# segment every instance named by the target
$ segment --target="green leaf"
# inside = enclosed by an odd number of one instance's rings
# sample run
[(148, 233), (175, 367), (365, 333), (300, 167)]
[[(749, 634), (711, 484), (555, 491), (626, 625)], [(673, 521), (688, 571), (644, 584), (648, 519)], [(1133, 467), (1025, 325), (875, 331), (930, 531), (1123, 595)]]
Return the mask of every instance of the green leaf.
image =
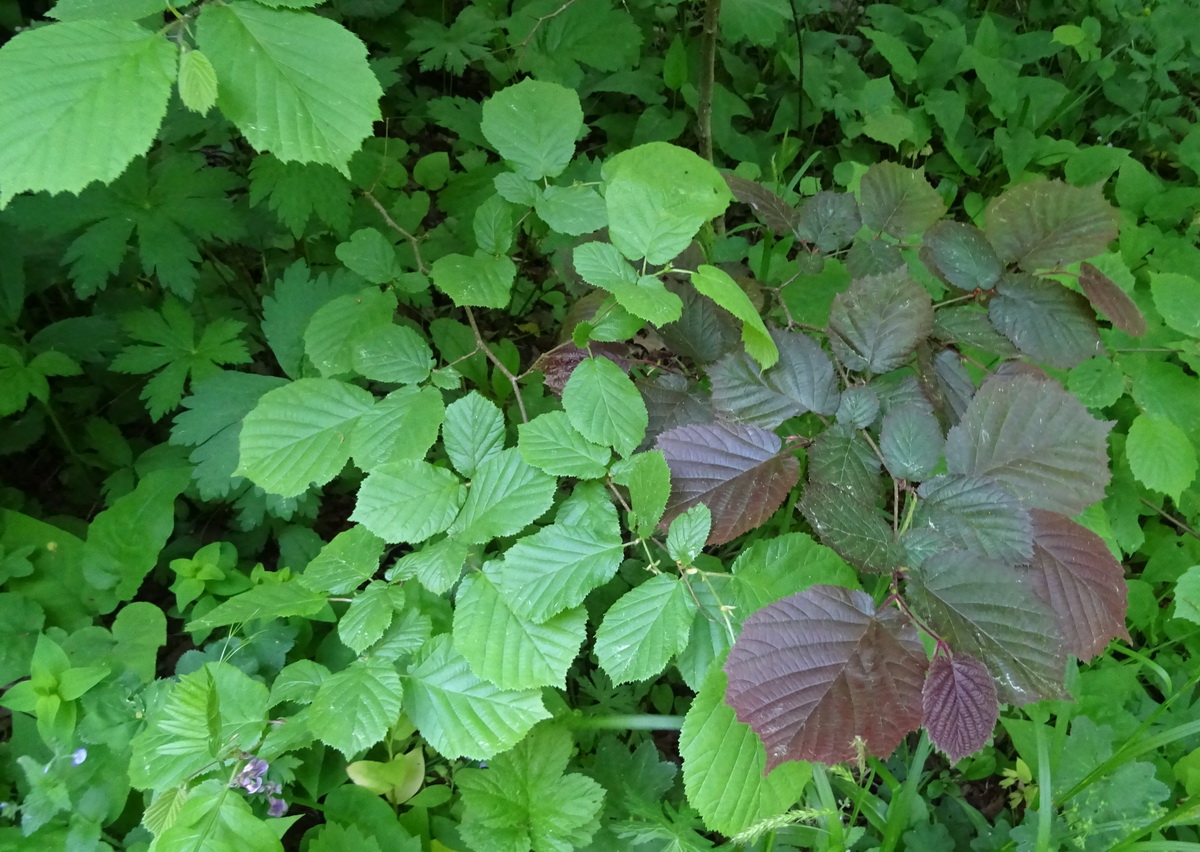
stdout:
[(244, 624), (252, 621), (280, 619), (295, 616), (311, 616), (322, 610), (326, 604), (326, 594), (313, 591), (296, 580), (290, 580), (285, 582), (260, 584), (247, 591), (235, 596), (188, 623), (187, 628), (190, 632), (235, 624)]
[(445, 293), (460, 307), (476, 307), (503, 308), (507, 306), (516, 276), (516, 266), (508, 256), (494, 256), (478, 251), (475, 256), (470, 257), (460, 254), (452, 254), (439, 258), (433, 263), (430, 274), (434, 284)]
[(452, 538), (446, 538), (404, 556), (387, 572), (386, 579), (392, 581), (414, 573), (419, 581), (426, 589), (439, 595), (447, 591), (458, 581), (471, 550), (470, 545)]
[[(255, 157), (250, 167), (250, 205), (258, 205), (266, 200), (268, 206), (295, 237), (300, 238), (313, 215), (335, 232), (340, 234), (348, 229), (351, 212), (350, 185), (346, 178), (331, 166), (321, 163), (282, 162), (272, 154), (264, 153)], [(303, 261), (296, 261), (303, 268)]]
[(647, 679), (658, 675), (673, 656), (686, 648), (692, 623), (692, 604), (685, 582), (672, 576), (659, 574), (629, 591), (609, 608), (596, 632), (595, 651), (600, 665), (615, 684)]
[(515, 534), (540, 517), (550, 507), (556, 487), (556, 480), (524, 462), (515, 448), (502, 451), (482, 462), (477, 470), (461, 513), (449, 530), (450, 534), (469, 544), (486, 542), (494, 538)]
[(267, 852), (282, 852), (283, 848), (275, 828), (254, 813), (244, 797), (230, 794), (227, 784), (217, 779), (211, 779), (191, 789), (170, 826), (155, 838), (156, 847), (163, 849), (188, 849), (200, 852), (215, 852), (241, 846)]
[(341, 25), (312, 13), (268, 9), (252, 2), (203, 7), (199, 15), (196, 39), (211, 61), (220, 82), (217, 105), (259, 152), (269, 150), (283, 161), (326, 162), (348, 177), (348, 163), (380, 117), (378, 101), (383, 91), (367, 63), (365, 45)]
[(591, 591), (609, 581), (616, 573), (624, 554), (624, 546), (616, 523), (593, 522), (552, 524), (516, 542), (505, 554), (504, 560), (491, 578), (515, 614), (537, 623), (545, 622), (566, 610), (579, 606)]
[(1040, 179), (1010, 188), (989, 203), (986, 210), (986, 235), (1004, 263), (1015, 263), (1023, 270), (1031, 273), (1041, 269), (1059, 268), (1103, 253), (1117, 234), (1117, 211), (1105, 200), (1100, 186), (1074, 187), (1057, 180)]
[(518, 427), (519, 435), (518, 448), (522, 458), (528, 463), (548, 474), (559, 476), (569, 476), (584, 479), (596, 479), (606, 475), (611, 453), (608, 448), (588, 441), (571, 425), (568, 415), (560, 411), (550, 411)]
[(262, 330), (283, 371), (291, 378), (300, 378), (304, 349), (304, 334), (314, 314), (325, 304), (339, 296), (357, 294), (362, 288), (362, 282), (355, 276), (341, 271), (333, 276), (321, 275), (313, 280), (305, 263), (300, 259), (286, 269), (271, 294), (263, 299), (263, 313)]
[(1190, 486), (1197, 474), (1197, 456), (1194, 446), (1185, 433), (1169, 420), (1140, 413), (1129, 427), (1125, 450), (1132, 472), (1137, 480), (1148, 488), (1166, 494), (1178, 503), (1182, 492)]
[(422, 382), (428, 377), (434, 362), (431, 349), (422, 337), (412, 328), (390, 324), (374, 326), (353, 341), (352, 362), (356, 372), (373, 381), (402, 384), (414, 384)]
[(720, 666), (714, 666), (688, 711), (680, 736), (679, 748), (683, 763), (683, 779), (688, 800), (699, 812), (709, 830), (732, 836), (765, 819), (785, 813), (799, 798), (811, 777), (811, 765), (800, 762), (786, 762), (766, 773), (766, 756), (762, 744), (750, 726), (738, 721), (735, 711), (724, 702), (727, 678)]
[(872, 165), (861, 178), (859, 206), (863, 224), (873, 231), (888, 234), (899, 239), (923, 232), (940, 219), (946, 209), (944, 202), (925, 177), (923, 169), (914, 170), (894, 163), (883, 162)]
[(699, 292), (711, 299), (743, 322), (742, 339), (747, 351), (764, 370), (772, 367), (779, 360), (779, 350), (767, 330), (757, 310), (746, 294), (727, 273), (713, 266), (701, 265), (691, 279), (693, 284)]
[(349, 373), (354, 369), (355, 342), (375, 328), (391, 326), (396, 308), (396, 296), (372, 287), (331, 299), (316, 310), (304, 331), (305, 353), (325, 379)]
[(580, 607), (564, 611), (539, 623), (518, 614), (512, 604), (496, 586), (487, 570), (466, 576), (457, 592), (454, 619), (453, 638), (455, 647), (468, 661), (473, 673), (503, 689), (528, 689), (540, 687), (565, 688), (567, 671), (586, 637), (586, 611)]
[(643, 537), (650, 535), (657, 526), (665, 510), (670, 493), (670, 472), (662, 452), (657, 450), (637, 454), (629, 458), (620, 467), (613, 465), (613, 480), (629, 489), (631, 509), (629, 521), (630, 527), (637, 530)]
[(499, 852), (563, 852), (587, 847), (598, 828), (605, 790), (592, 779), (576, 773), (564, 774), (572, 751), (570, 734), (564, 728), (543, 726), (512, 750), (489, 761), (487, 769), (462, 769), (455, 776), (462, 793), (463, 812), (461, 832), (469, 848)]
[(364, 390), (336, 380), (312, 378), (299, 380), (265, 394), (244, 421), (239, 441), (240, 461), (235, 474), (245, 476), (268, 492), (284, 497), (300, 496), (312, 483), (321, 487), (340, 472), (350, 455), (348, 436), (357, 418), (371, 408), (374, 398)]
[(216, 73), (207, 57), (200, 50), (184, 50), (180, 56), (178, 82), (180, 99), (187, 108), (204, 116), (215, 104), (218, 91)]
[(448, 528), (454, 521), (467, 497), (467, 489), (453, 472), (421, 461), (407, 460), (384, 464), (372, 470), (359, 489), (356, 506), (351, 518), (385, 541), (418, 543)]
[(446, 452), (457, 471), (465, 477), (474, 476), (480, 464), (503, 450), (505, 431), (503, 416), (495, 404), (483, 397), (475, 390), (451, 404), (446, 410), (446, 418), (442, 428), (443, 441)]
[(1175, 330), (1194, 338), (1200, 338), (1200, 280), (1187, 275), (1171, 272), (1151, 272), (1150, 277), (1151, 291), (1155, 306), (1168, 326)]
[(444, 403), (440, 390), (427, 386), (422, 388), (408, 387), (401, 388), (376, 401), (372, 409), (363, 414), (354, 425), (350, 437), (350, 452), (356, 464), (368, 471), (388, 462), (423, 458), (437, 439), (438, 430), (445, 415)]
[(513, 204), (528, 207), (532, 207), (540, 196), (540, 189), (538, 184), (511, 172), (503, 172), (495, 176), (493, 184), (501, 197)]
[(356, 525), (336, 535), (308, 564), (298, 579), (300, 583), (311, 590), (332, 595), (344, 595), (354, 591), (378, 571), (385, 543), (364, 527)]
[[(149, 707), (145, 727), (132, 739), (129, 775), (131, 785), (137, 790), (166, 790), (211, 767), (214, 761), (225, 757), (236, 749), (251, 749), (255, 747), (267, 722), (268, 689), (227, 662), (207, 663), (201, 670), (184, 676), (168, 687), (155, 704)], [(213, 738), (221, 750), (220, 755), (213, 750)], [(210, 717), (210, 710), (215, 707), (217, 711), (215, 720)], [(210, 733), (210, 721), (217, 723)]]
[(373, 658), (353, 661), (348, 667), (324, 680), (313, 699), (307, 718), (310, 730), (318, 739), (339, 751), (348, 759), (382, 740), (400, 713), (403, 689), (399, 674), (391, 663)]
[(608, 222), (605, 202), (594, 187), (578, 185), (567, 187), (551, 186), (541, 190), (534, 204), (536, 213), (554, 232), (575, 236), (581, 236), (604, 228)]
[(1067, 387), (1087, 407), (1097, 409), (1111, 405), (1124, 395), (1126, 388), (1126, 378), (1122, 371), (1109, 357), (1096, 356), (1075, 366), (1068, 375)]
[(574, 155), (576, 141), (583, 128), (583, 114), (577, 93), (558, 84), (526, 79), (499, 92), (484, 103), (481, 130), (488, 141), (519, 175), (531, 180), (555, 177), (563, 172)]
[(702, 550), (709, 536), (712, 523), (712, 516), (707, 504), (697, 503), (675, 518), (670, 524), (667, 542), (668, 554), (678, 563), (685, 566), (691, 566)]
[(677, 295), (668, 291), (657, 277), (645, 275), (639, 276), (617, 249), (609, 243), (591, 241), (576, 247), (573, 256), (574, 265), (579, 275), (587, 282), (613, 294), (619, 304), (633, 315), (656, 325), (664, 325), (678, 320), (682, 313), (682, 302)]
[(503, 690), (473, 674), (466, 659), (453, 648), (449, 634), (429, 639), (409, 671), (410, 684), (406, 712), (427, 742), (443, 756), (449, 758), (465, 757), (478, 760), (487, 760), (517, 744), (538, 721), (549, 717), (538, 690)]
[(1041, 508), (1073, 516), (1102, 498), (1110, 477), (1106, 436), (1112, 423), (1096, 420), (1056, 382), (1020, 374), (1010, 379), (993, 377), (985, 381), (971, 401), (959, 424), (950, 429), (944, 449), (948, 472), (993, 477), (1028, 508)]
[[(816, 584), (841, 586), (852, 589), (860, 588), (857, 573), (831, 549), (820, 544), (804, 533), (789, 533), (776, 538), (759, 540), (739, 554), (732, 567), (734, 581), (732, 589), (736, 611), (742, 618), (776, 601), (805, 590)], [(778, 570), (780, 564), (789, 565), (786, 573)]]
[(1033, 533), (1030, 516), (1020, 503), (997, 482), (989, 478), (950, 474), (935, 477), (922, 483), (918, 493), (920, 498), (914, 515), (913, 528), (937, 533), (949, 546), (988, 557), (1008, 565), (1027, 564), (1033, 554)]
[(941, 457), (943, 438), (939, 424), (933, 414), (920, 405), (910, 404), (893, 408), (883, 419), (879, 441), (879, 447), (889, 473), (896, 478), (921, 482), (931, 473)]
[(338, 621), (338, 635), (343, 643), (357, 654), (361, 654), (381, 639), (391, 624), (395, 613), (403, 611), (406, 597), (403, 587), (374, 581), (352, 600), (347, 610)]
[(1176, 582), (1174, 594), (1174, 606), (1172, 617), (1186, 619), (1200, 625), (1200, 565), (1195, 565), (1188, 568), (1179, 578)]
[(652, 142), (622, 152), (611, 158), (601, 170), (606, 183), (605, 197), (611, 241), (629, 261), (644, 259), (651, 264), (666, 264), (683, 252), (704, 223), (722, 214), (733, 196), (719, 172), (693, 152), (662, 142)]
[(394, 243), (390, 241), (376, 228), (364, 228), (355, 231), (351, 236), (349, 241), (340, 243), (335, 250), (336, 257), (349, 269), (368, 281), (377, 284), (390, 284), (402, 275), (404, 270), (399, 261)]
[(473, 229), (477, 247), (484, 253), (490, 255), (507, 254), (511, 249), (515, 224), (513, 207), (497, 194), (492, 194), (484, 202), (475, 208), (473, 219)]
[(631, 454), (643, 440), (648, 423), (648, 415), (645, 403), (633, 382), (617, 365), (607, 358), (595, 357), (582, 360), (574, 369), (563, 390), (562, 398), (565, 411), (575, 429), (587, 439), (597, 444), (611, 446), (624, 456)]
[[(114, 501), (111, 507), (98, 514), (88, 528), (87, 546), (91, 552), (89, 581), (101, 588), (111, 588), (118, 601), (128, 601), (135, 595), (146, 576), (158, 563), (158, 556), (174, 531), (175, 521), (175, 500), (186, 488), (191, 477), (185, 467), (157, 470), (147, 473), (133, 490)], [(100, 564), (100, 555), (109, 559), (110, 569)]]
[(910, 277), (905, 269), (893, 272), (854, 280), (849, 289), (834, 298), (829, 321), (830, 343), (834, 353), (848, 369), (864, 370), (877, 375), (888, 372), (906, 363), (920, 343), (932, 332), (933, 322), (932, 302), (927, 291)]
[(165, 3), (161, 0), (58, 0), (46, 14), (50, 17), (62, 21), (72, 21), (96, 19), (119, 20), (139, 20), (165, 11)]
[[(163, 118), (176, 72), (177, 47), (160, 35), (128, 21), (82, 20), (34, 28), (19, 33), (0, 49), (0, 151), (0, 209), (21, 191), (78, 192), (93, 181), (110, 182), (116, 179), (134, 158), (148, 151)], [(106, 116), (103, 134), (96, 132), (96, 116)]]

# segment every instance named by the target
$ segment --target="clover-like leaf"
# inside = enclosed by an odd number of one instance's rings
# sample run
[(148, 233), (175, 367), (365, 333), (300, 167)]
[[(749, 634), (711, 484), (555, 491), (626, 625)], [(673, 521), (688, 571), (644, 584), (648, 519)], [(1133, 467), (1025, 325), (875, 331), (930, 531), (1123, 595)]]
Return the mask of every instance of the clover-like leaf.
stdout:
[(896, 610), (889, 608), (877, 613), (870, 595), (834, 586), (818, 585), (772, 604), (748, 617), (723, 667), (728, 677), (726, 699), (741, 721), (751, 725), (766, 747), (768, 771), (788, 760), (810, 760), (829, 764), (852, 761), (858, 737), (874, 755), (890, 755), (906, 734), (920, 726), (922, 717), (921, 689), (926, 676), (926, 659), (914, 627)]
[(663, 453), (671, 472), (671, 495), (662, 522), (663, 527), (694, 504), (705, 502), (712, 515), (712, 528), (707, 543), (711, 545), (724, 543), (761, 524), (779, 507), (799, 478), (799, 464), (791, 453), (781, 452), (782, 442), (775, 434), (751, 425), (717, 423), (678, 427), (660, 435), (655, 446)]

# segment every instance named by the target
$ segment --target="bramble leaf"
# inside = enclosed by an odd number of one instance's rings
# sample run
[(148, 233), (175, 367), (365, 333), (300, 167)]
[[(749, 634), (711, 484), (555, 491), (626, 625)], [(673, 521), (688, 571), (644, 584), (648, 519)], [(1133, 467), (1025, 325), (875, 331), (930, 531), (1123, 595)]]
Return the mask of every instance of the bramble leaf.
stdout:
[(816, 247), (819, 251), (828, 253), (847, 247), (862, 226), (858, 205), (850, 194), (823, 191), (808, 199), (800, 209), (799, 218), (794, 230), (798, 238)]
[(1194, 338), (1200, 337), (1200, 280), (1191, 276), (1174, 272), (1152, 272), (1150, 276), (1150, 287), (1155, 307), (1170, 328)]
[(732, 173), (723, 173), (723, 177), (737, 201), (747, 204), (752, 207), (763, 223), (777, 235), (784, 236), (792, 232), (798, 218), (797, 210), (773, 192), (761, 184), (741, 177)]
[(604, 228), (607, 224), (607, 213), (604, 201), (593, 186), (572, 186), (566, 187), (550, 186), (541, 190), (535, 202), (535, 212), (553, 231), (574, 236), (581, 236)]
[(784, 813), (798, 798), (811, 777), (811, 767), (802, 763), (790, 762), (766, 772), (766, 755), (751, 727), (738, 720), (735, 711), (723, 701), (728, 681), (722, 668), (714, 665), (688, 711), (680, 736), (679, 749), (683, 762), (683, 778), (688, 800), (700, 813), (708, 829), (731, 836), (766, 818)]
[(677, 516), (697, 503), (705, 503), (712, 514), (713, 525), (707, 544), (722, 544), (763, 523), (781, 504), (798, 480), (799, 466), (794, 455), (783, 450), (779, 436), (755, 426), (717, 422), (710, 424), (679, 427), (659, 435), (655, 448), (661, 450), (671, 471), (671, 494), (662, 523), (667, 525)]
[(1142, 337), (1147, 331), (1146, 321), (1136, 303), (1109, 277), (1092, 264), (1085, 262), (1080, 266), (1079, 285), (1084, 295), (1096, 310), (1108, 318), (1114, 326), (1135, 337)]
[(1036, 509), (1031, 512), (1033, 527), (1033, 557), (1029, 569), (1034, 590), (1055, 614), (1066, 643), (1066, 650), (1085, 662), (1102, 652), (1113, 637), (1130, 638), (1125, 625), (1128, 592), (1122, 567), (1099, 536), (1065, 516)]
[(314, 311), (304, 331), (304, 351), (323, 377), (328, 378), (350, 373), (354, 370), (355, 340), (376, 328), (390, 326), (397, 306), (395, 294), (371, 287), (361, 289), (354, 293), (332, 298)]
[(895, 272), (855, 279), (848, 290), (834, 297), (829, 319), (830, 343), (836, 356), (848, 369), (879, 374), (888, 372), (904, 364), (913, 353), (917, 345), (932, 333), (933, 321), (932, 303), (928, 293), (902, 269)]
[(1010, 378), (992, 377), (985, 381), (971, 401), (959, 424), (950, 429), (945, 449), (948, 472), (993, 477), (1009, 490), (1023, 505), (1073, 515), (1102, 498), (1110, 477), (1106, 437), (1112, 423), (1095, 420), (1080, 403), (1055, 381), (1026, 374)]
[(519, 614), (494, 582), (491, 572), (474, 572), (464, 578), (457, 592), (454, 616), (453, 640), (455, 647), (468, 661), (473, 673), (503, 689), (526, 689), (542, 687), (565, 687), (567, 671), (586, 637), (587, 613), (582, 607), (566, 610), (539, 623)]
[(430, 745), (446, 758), (466, 757), (478, 760), (487, 760), (517, 744), (539, 720), (550, 717), (537, 690), (503, 690), (473, 674), (466, 659), (454, 649), (449, 634), (431, 638), (418, 654), (408, 673), (410, 680), (406, 693), (405, 711)]
[(890, 572), (905, 562), (904, 548), (896, 540), (892, 527), (875, 505), (874, 500), (828, 483), (810, 481), (806, 487), (799, 508), (823, 542), (840, 556), (863, 570), (875, 572)]
[[(233, 122), (257, 151), (270, 151), (282, 161), (326, 162), (348, 177), (348, 163), (379, 118), (380, 84), (368, 65), (365, 44), (340, 24), (312, 13), (269, 9), (253, 3), (235, 3), (203, 7), (198, 17), (196, 42), (212, 62), (219, 81), (217, 104), (223, 114)], [(319, 76), (312, 74), (313, 67), (322, 69)]]
[(354, 370), (364, 377), (373, 381), (398, 384), (416, 384), (427, 379), (434, 363), (431, 349), (422, 337), (412, 328), (387, 323), (372, 327), (354, 339), (351, 358)]
[(923, 240), (939, 272), (952, 284), (960, 289), (969, 291), (977, 289), (990, 290), (998, 282), (1003, 271), (1003, 265), (981, 231), (971, 225), (950, 221), (941, 221), (924, 233)]
[(692, 604), (684, 581), (666, 574), (660, 574), (628, 591), (609, 608), (596, 632), (595, 651), (600, 665), (615, 684), (647, 679), (660, 673), (672, 657), (686, 648), (692, 624)]
[(877, 613), (869, 595), (833, 586), (818, 585), (766, 607), (748, 618), (723, 667), (729, 679), (725, 700), (765, 743), (767, 771), (789, 760), (806, 760), (832, 764), (854, 760), (856, 738), (861, 738), (872, 754), (888, 756), (907, 734), (921, 725), (921, 689), (926, 673), (925, 655), (913, 627), (898, 611), (889, 608)]
[(991, 736), (999, 717), (999, 707), (994, 683), (985, 666), (967, 654), (959, 653), (950, 656), (937, 656), (931, 661), (923, 690), (923, 722), (933, 742), (953, 763), (982, 749)]
[(503, 416), (495, 404), (485, 398), (475, 390), (446, 407), (445, 420), (442, 426), (443, 445), (449, 458), (457, 471), (465, 477), (474, 476), (480, 464), (504, 449), (504, 427)]
[(716, 267), (701, 264), (691, 278), (693, 286), (701, 293), (742, 321), (742, 340), (747, 352), (765, 369), (772, 367), (779, 360), (779, 353), (758, 312), (746, 294), (729, 275)]
[(375, 399), (364, 390), (335, 379), (301, 379), (266, 393), (244, 420), (239, 440), (240, 460), (235, 475), (245, 476), (266, 491), (285, 497), (297, 497), (312, 484), (322, 486), (339, 473), (350, 456), (348, 436), (358, 417), (370, 409)]
[(1117, 237), (1117, 212), (1104, 198), (1099, 185), (1087, 188), (1071, 186), (1059, 180), (1047, 180), (1043, 178), (1010, 188), (989, 203), (985, 212), (987, 237), (1004, 263), (1015, 263), (1026, 272), (1065, 266), (1103, 253), (1111, 241)]
[(1032, 555), (1032, 528), (1029, 514), (1011, 494), (992, 478), (950, 474), (935, 477), (923, 483), (918, 491), (919, 499), (914, 516), (913, 528), (923, 528), (934, 531), (953, 547), (983, 555), (1009, 565), (1025, 564)]
[(312, 590), (295, 580), (257, 585), (249, 590), (233, 597), (188, 623), (187, 628), (193, 631), (259, 620), (267, 621), (294, 616), (312, 616), (326, 606), (326, 595)]
[(587, 282), (612, 294), (623, 308), (635, 316), (656, 325), (664, 325), (679, 320), (682, 310), (682, 303), (679, 296), (667, 290), (658, 277), (638, 274), (616, 247), (608, 243), (591, 241), (576, 247), (573, 254), (573, 262), (577, 272)]
[(770, 334), (779, 352), (779, 362), (764, 372), (742, 352), (731, 352), (709, 368), (714, 406), (730, 419), (770, 428), (777, 426), (788, 418), (811, 410), (821, 414), (833, 414), (837, 409), (839, 398), (832, 362), (816, 342), (805, 334), (772, 329)]
[(560, 411), (551, 411), (537, 417), (528, 423), (520, 424), (518, 447), (522, 458), (528, 463), (548, 474), (589, 479), (604, 477), (611, 454), (608, 448), (587, 440), (571, 424), (568, 415)]
[(299, 582), (311, 590), (334, 595), (344, 595), (354, 591), (378, 571), (385, 543), (363, 526), (357, 525), (336, 535), (309, 563), (299, 578)]
[(382, 399), (376, 400), (371, 408), (360, 416), (351, 431), (349, 441), (350, 454), (360, 468), (369, 471), (389, 462), (423, 458), (435, 441), (446, 412), (441, 392), (434, 387), (426, 386), (418, 388), (410, 386), (397, 389)]
[(893, 408), (883, 419), (879, 441), (879, 447), (888, 470), (893, 477), (921, 482), (931, 473), (941, 457), (943, 441), (940, 427), (935, 416), (924, 407), (910, 404)]
[[(24, 190), (77, 193), (93, 181), (113, 182), (135, 157), (147, 152), (161, 124), (176, 75), (177, 48), (165, 38), (130, 21), (78, 20), (39, 27), (18, 33), (0, 49), (0, 146), (0, 209)], [(103, 134), (95, 133), (96, 115), (108, 116)]]
[(306, 718), (310, 730), (318, 739), (341, 752), (348, 759), (382, 740), (400, 712), (404, 688), (399, 675), (392, 663), (376, 658), (352, 661), (344, 670), (335, 673), (322, 682), (315, 695)]
[(692, 565), (704, 546), (711, 528), (711, 512), (704, 503), (697, 503), (675, 518), (670, 524), (667, 542), (668, 554), (677, 562), (686, 566)]

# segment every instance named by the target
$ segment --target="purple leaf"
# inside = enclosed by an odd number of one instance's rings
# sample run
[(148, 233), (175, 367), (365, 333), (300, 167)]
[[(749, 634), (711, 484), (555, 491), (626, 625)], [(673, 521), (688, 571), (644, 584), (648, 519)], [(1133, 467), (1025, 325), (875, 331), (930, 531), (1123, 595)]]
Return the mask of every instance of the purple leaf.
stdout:
[(847, 246), (862, 226), (857, 204), (852, 195), (827, 191), (823, 191), (807, 200), (800, 209), (798, 222), (795, 226), (795, 234), (801, 240), (815, 247), (818, 251), (829, 253)]
[(952, 473), (994, 477), (1027, 508), (1041, 508), (1074, 516), (1102, 497), (1110, 477), (1106, 436), (1113, 423), (1095, 420), (1079, 401), (1057, 382), (1028, 375), (1016, 375), (1012, 378), (992, 377), (985, 381), (972, 399), (960, 423), (950, 430), (945, 447), (947, 470)]
[(861, 738), (872, 754), (887, 757), (907, 734), (921, 725), (921, 690), (927, 663), (915, 630), (902, 614), (890, 608), (877, 613), (870, 595), (835, 586), (819, 585), (770, 605), (748, 618), (724, 665), (728, 680), (726, 701), (761, 738), (767, 753), (767, 771), (788, 760), (806, 760), (832, 764), (854, 760), (856, 738)]
[(829, 319), (830, 343), (835, 354), (845, 366), (852, 370), (882, 374), (901, 366), (909, 359), (918, 344), (931, 333), (933, 320), (932, 304), (929, 294), (902, 269), (888, 274), (856, 279), (847, 290), (834, 297)]
[(1102, 253), (1117, 235), (1118, 213), (1105, 199), (1099, 186), (1084, 188), (1071, 186), (1059, 180), (1040, 179), (1008, 189), (989, 203), (985, 212), (987, 237), (1004, 263), (1014, 262), (1026, 272), (1065, 266)]
[(991, 676), (983, 664), (966, 654), (959, 653), (949, 657), (939, 655), (931, 662), (923, 690), (924, 724), (934, 744), (954, 762), (983, 749), (996, 724), (999, 710), (996, 692)]
[(798, 217), (797, 210), (783, 199), (759, 183), (725, 172), (722, 176), (736, 199), (751, 206), (765, 225), (772, 231), (781, 236), (791, 233), (796, 224)]
[(926, 179), (923, 169), (913, 170), (898, 164), (885, 162), (872, 165), (863, 176), (860, 183), (860, 211), (863, 223), (873, 231), (887, 233), (899, 239), (923, 232), (939, 220), (947, 208), (942, 198)]
[(1140, 310), (1131, 298), (1110, 278), (1093, 265), (1085, 262), (1081, 265), (1079, 279), (1080, 288), (1094, 308), (1110, 320), (1115, 327), (1134, 337), (1142, 337), (1147, 331), (1146, 322)]
[(674, 518), (697, 503), (706, 503), (712, 515), (712, 528), (707, 541), (709, 545), (722, 544), (763, 523), (782, 503), (799, 479), (799, 462), (790, 452), (781, 453), (782, 443), (779, 436), (755, 426), (717, 421), (713, 423), (678, 427), (659, 435), (656, 445), (663, 453), (671, 472), (671, 495), (660, 526), (665, 530)]
[(1066, 650), (1086, 662), (1102, 652), (1113, 637), (1130, 639), (1124, 620), (1128, 603), (1123, 569), (1099, 536), (1063, 515), (1033, 509), (1034, 550), (1031, 568), (1034, 592), (1054, 610), (1066, 642)]
[(664, 372), (652, 378), (639, 380), (635, 382), (646, 404), (649, 418), (647, 437), (652, 438), (676, 427), (709, 423), (717, 418), (707, 396), (699, 386), (680, 374)]

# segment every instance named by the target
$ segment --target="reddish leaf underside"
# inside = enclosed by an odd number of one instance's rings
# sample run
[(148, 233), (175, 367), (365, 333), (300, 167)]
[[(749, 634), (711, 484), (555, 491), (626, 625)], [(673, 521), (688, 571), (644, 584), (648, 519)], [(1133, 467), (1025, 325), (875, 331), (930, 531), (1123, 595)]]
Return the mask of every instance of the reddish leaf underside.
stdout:
[(1134, 301), (1110, 278), (1093, 265), (1085, 262), (1080, 266), (1079, 284), (1082, 291), (1094, 308), (1110, 320), (1114, 326), (1132, 336), (1141, 338), (1146, 332), (1147, 328), (1145, 319)]
[(1113, 637), (1130, 638), (1124, 622), (1128, 603), (1123, 569), (1100, 537), (1063, 515), (1041, 510), (1033, 510), (1034, 550), (1030, 568), (1035, 592), (1054, 612), (1066, 642), (1066, 650), (1086, 662), (1102, 652)]
[(712, 516), (712, 527), (706, 544), (722, 544), (763, 523), (783, 502), (800, 477), (798, 460), (789, 453), (781, 453), (782, 441), (773, 433), (752, 425), (719, 422), (679, 427), (660, 434), (655, 447), (662, 451), (671, 473), (671, 497), (660, 525), (665, 530), (675, 517), (698, 503), (707, 504)]
[(934, 744), (954, 762), (978, 751), (985, 745), (997, 722), (999, 707), (994, 683), (985, 666), (968, 655), (960, 653), (952, 657), (938, 656), (931, 663), (923, 690), (924, 724)]
[(788, 760), (805, 760), (833, 764), (855, 759), (857, 737), (862, 739), (870, 753), (887, 757), (907, 734), (920, 726), (922, 717), (921, 691), (928, 663), (914, 628), (900, 613), (890, 608), (877, 613), (870, 595), (836, 586), (818, 585), (767, 606), (748, 618), (724, 665), (729, 680), (725, 700), (763, 741), (767, 755), (766, 772)]

